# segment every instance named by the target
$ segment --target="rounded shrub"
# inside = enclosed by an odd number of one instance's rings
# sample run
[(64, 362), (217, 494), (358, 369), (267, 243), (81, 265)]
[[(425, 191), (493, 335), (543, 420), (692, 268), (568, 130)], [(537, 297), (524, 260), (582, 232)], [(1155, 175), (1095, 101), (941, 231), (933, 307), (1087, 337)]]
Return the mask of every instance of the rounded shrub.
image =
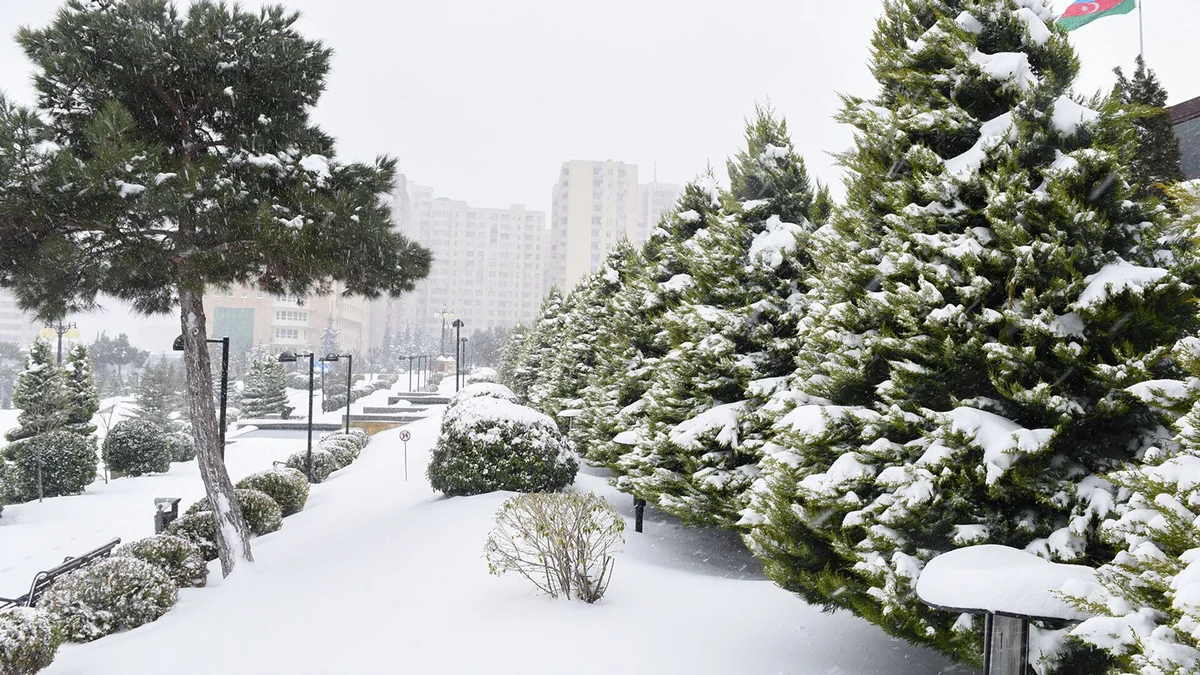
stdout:
[(52, 620), (48, 612), (35, 608), (18, 607), (0, 614), (0, 675), (32, 675), (46, 668), (53, 662), (58, 646), (58, 641), (54, 633)]
[[(254, 489), (235, 489), (234, 496), (241, 508), (245, 519), (252, 535), (256, 536), (279, 530), (282, 524), (282, 510), (267, 493)], [(193, 516), (204, 513), (212, 513), (209, 501), (205, 498), (194, 503), (186, 509), (185, 516)], [(215, 531), (212, 539), (215, 543)]]
[(136, 558), (152, 564), (166, 573), (178, 587), (202, 587), (206, 585), (208, 573), (207, 564), (198, 546), (183, 538), (167, 534), (160, 534), (123, 545), (115, 551), (114, 555)]
[(177, 601), (177, 587), (166, 572), (143, 560), (129, 557), (109, 557), (57, 579), (40, 599), (37, 606), (49, 613), (62, 638), (76, 642), (87, 642), (123, 630), (135, 628), (155, 620), (167, 612)]
[(247, 476), (236, 484), (236, 488), (256, 490), (266, 494), (280, 507), (283, 518), (302, 511), (309, 495), (309, 485), (302, 471), (287, 466), (263, 471)]
[(309, 387), (309, 375), (303, 372), (294, 371), (286, 373), (285, 382), (287, 388), (307, 391)]
[(43, 493), (45, 497), (79, 494), (97, 477), (97, 452), (94, 438), (66, 431), (53, 431), (11, 443), (5, 450), (14, 461), (8, 481), (14, 502), (30, 501), (38, 498), (38, 469), (40, 456)]
[(197, 449), (193, 437), (189, 434), (179, 432), (168, 435), (168, 440), (173, 462), (186, 462), (194, 460), (197, 455)]
[(328, 412), (340, 409), (346, 407), (346, 398), (345, 394), (332, 394), (324, 397), (322, 404), (322, 409), (324, 412)]
[(493, 491), (540, 492), (556, 491), (573, 482), (579, 466), (570, 451), (570, 446), (552, 419), (538, 411), (504, 400), (483, 396), (463, 401), (445, 414), (438, 441), (433, 450), (427, 474), (433, 488), (450, 496), (479, 494)]
[(169, 471), (173, 450), (173, 443), (170, 436), (158, 426), (148, 421), (136, 419), (127, 419), (114, 425), (104, 440), (102, 447), (102, 455), (109, 470), (118, 472), (131, 476), (138, 476), (150, 473), (161, 473)]
[(360, 433), (349, 433), (339, 432), (328, 434), (321, 439), (322, 443), (333, 441), (344, 441), (352, 443), (356, 449), (360, 450), (366, 446), (369, 440), (369, 436), (363, 431), (359, 429), (352, 429), (351, 432), (362, 432)]
[[(312, 449), (312, 483), (319, 483), (324, 482), (330, 474), (342, 467), (332, 453), (320, 446)], [(305, 473), (306, 459), (306, 450), (292, 454), (286, 461), (286, 466)]]
[(519, 398), (506, 386), (498, 383), (480, 382), (479, 383), (469, 384), (451, 397), (447, 409), (452, 409), (459, 404), (465, 401), (481, 397), (488, 397), (507, 401), (513, 403), (520, 403)]
[(479, 383), (496, 383), (498, 376), (496, 369), (486, 367), (475, 368), (467, 377), (466, 380), (468, 384)]
[(211, 511), (204, 510), (193, 513), (188, 513), (180, 517), (168, 525), (167, 533), (186, 540), (197, 546), (203, 559), (207, 562), (218, 559), (217, 537), (215, 520)]

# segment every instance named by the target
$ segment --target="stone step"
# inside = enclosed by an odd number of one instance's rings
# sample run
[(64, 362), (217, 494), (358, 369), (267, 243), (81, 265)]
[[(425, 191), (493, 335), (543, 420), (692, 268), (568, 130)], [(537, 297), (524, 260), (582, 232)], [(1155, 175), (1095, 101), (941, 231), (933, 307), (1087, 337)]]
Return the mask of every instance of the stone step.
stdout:
[(429, 405), (445, 405), (449, 403), (449, 398), (442, 396), (414, 397), (410, 394), (402, 394), (388, 397), (388, 405), (394, 405), (400, 401), (408, 401), (414, 403)]
[(421, 413), (425, 413), (429, 408), (421, 406), (390, 406), (388, 407), (363, 407), (362, 414), (372, 415), (373, 414), (408, 414), (417, 415)]

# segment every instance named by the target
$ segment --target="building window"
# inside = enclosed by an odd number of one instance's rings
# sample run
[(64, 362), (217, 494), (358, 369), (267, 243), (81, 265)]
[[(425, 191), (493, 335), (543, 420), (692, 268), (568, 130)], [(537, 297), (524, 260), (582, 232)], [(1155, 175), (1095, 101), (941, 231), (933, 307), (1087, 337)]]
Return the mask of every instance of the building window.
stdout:
[(308, 317), (307, 312), (292, 310), (276, 310), (275, 315), (277, 321), (287, 321), (308, 322)]
[(234, 293), (231, 289), (226, 291), (226, 297), (230, 298), (234, 297)]
[(299, 329), (291, 328), (276, 328), (274, 333), (275, 339), (300, 340), (300, 333)]

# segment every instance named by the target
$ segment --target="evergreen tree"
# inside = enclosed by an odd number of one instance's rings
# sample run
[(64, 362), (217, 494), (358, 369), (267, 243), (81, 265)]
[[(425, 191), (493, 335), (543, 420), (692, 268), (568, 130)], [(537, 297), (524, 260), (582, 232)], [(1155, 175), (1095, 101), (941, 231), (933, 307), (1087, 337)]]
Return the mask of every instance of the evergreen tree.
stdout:
[(161, 360), (149, 365), (142, 374), (135, 392), (135, 407), (131, 417), (149, 422), (168, 433), (177, 432), (179, 426), (173, 415), (177, 410), (178, 391), (172, 384), (172, 377), (168, 364)]
[(0, 408), (12, 408), (12, 390), (19, 372), (25, 361), (18, 344), (10, 342), (0, 342)]
[(339, 339), (340, 333), (335, 327), (332, 314), (328, 317), (326, 326), (322, 334), (321, 341), (321, 355), (338, 354), (340, 353)]
[(6, 433), (7, 440), (15, 441), (62, 429), (67, 423), (71, 402), (70, 393), (62, 370), (56, 365), (56, 358), (48, 340), (39, 338), (32, 344), (26, 357), (25, 369), (19, 373), (12, 394), (12, 402), (21, 412), (18, 418), (19, 425)]
[(63, 368), (66, 388), (69, 396), (68, 412), (65, 427), (69, 430), (88, 437), (96, 432), (96, 427), (91, 421), (100, 408), (100, 404), (96, 385), (93, 376), (92, 364), (87, 347), (82, 344), (76, 344), (69, 350), (66, 363)]
[(514, 385), (514, 377), (520, 362), (520, 357), (524, 349), (524, 344), (530, 333), (529, 329), (522, 325), (517, 325), (511, 331), (501, 350), (500, 361), (498, 367), (498, 378), (500, 382), (506, 384), (511, 389)]
[(429, 272), (430, 253), (393, 230), (390, 208), (376, 197), (394, 190), (395, 161), (384, 157), (369, 165), (336, 161), (334, 141), (309, 119), (324, 88), (332, 51), (295, 31), (298, 15), (276, 6), (250, 11), (230, 4), (201, 0), (181, 11), (167, 0), (108, 2), (69, 0), (46, 28), (22, 28), (17, 40), (34, 64), (39, 113), (0, 101), (0, 144), (12, 150), (0, 156), (0, 232), (0, 285), (12, 287), (22, 307), (50, 319), (93, 308), (102, 293), (124, 299), (145, 314), (179, 313), (193, 435), (209, 502), (218, 505), (217, 542), (224, 574), (231, 572), (238, 558), (252, 560), (248, 531), (220, 454), (203, 296), (206, 287), (248, 283), (272, 295), (301, 297), (329, 291), (334, 281), (349, 293), (371, 298), (404, 293)]
[[(772, 580), (822, 606), (849, 608), (894, 634), (969, 659), (978, 658), (978, 634), (954, 630), (957, 617), (925, 607), (912, 591), (926, 561), (947, 550), (975, 543), (1005, 544), (1063, 561), (1092, 562), (1108, 554), (1094, 527), (1118, 495), (1101, 474), (1137, 456), (1165, 421), (1160, 412), (1133, 397), (1127, 388), (1178, 372), (1169, 347), (1195, 327), (1192, 292), (1178, 280), (1194, 259), (1182, 236), (1136, 200), (1128, 179), (1131, 134), (1112, 104), (1095, 113), (1068, 95), (1078, 64), (1063, 30), (1047, 25), (1054, 15), (1041, 1), (890, 0), (874, 36), (872, 68), (882, 92), (869, 102), (848, 97), (841, 118), (855, 127), (856, 147), (841, 159), (850, 171), (846, 204), (816, 247), (820, 282), (800, 331), (803, 341), (786, 401), (745, 522), (753, 527), (749, 539)], [(1051, 663), (1057, 655), (1052, 632), (1039, 641)]]
[(549, 392), (546, 385), (545, 378), (559, 345), (562, 327), (561, 323), (564, 299), (558, 287), (552, 287), (542, 303), (539, 317), (522, 346), (523, 348), (512, 374), (512, 391), (532, 407), (539, 408)]
[(286, 391), (286, 370), (283, 364), (268, 354), (258, 354), (252, 363), (250, 371), (245, 378), (240, 407), (243, 416), (247, 418), (262, 418), (272, 414), (282, 414), (288, 403), (288, 397)]
[(1132, 80), (1128, 79), (1119, 67), (1114, 70), (1118, 78), (1114, 94), (1130, 110), (1137, 133), (1136, 149), (1130, 167), (1131, 176), (1138, 198), (1155, 197), (1161, 199), (1165, 196), (1162, 186), (1183, 180), (1182, 157), (1178, 139), (1174, 131), (1170, 113), (1165, 109), (1169, 95), (1161, 85), (1154, 71), (1147, 68), (1144, 60), (1140, 54), (1136, 59), (1136, 67)]

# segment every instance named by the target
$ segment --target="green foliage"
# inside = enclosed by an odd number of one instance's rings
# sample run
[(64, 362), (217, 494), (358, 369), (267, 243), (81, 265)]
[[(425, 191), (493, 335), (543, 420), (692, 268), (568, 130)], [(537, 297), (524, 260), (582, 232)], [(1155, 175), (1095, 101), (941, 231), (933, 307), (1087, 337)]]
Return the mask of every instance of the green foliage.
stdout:
[(170, 436), (159, 427), (144, 419), (131, 418), (119, 422), (110, 429), (102, 444), (102, 456), (109, 470), (131, 476), (139, 476), (150, 473), (164, 473), (170, 470), (170, 465), (173, 460), (174, 444)]
[(59, 429), (15, 442), (5, 448), (5, 452), (13, 462), (10, 480), (14, 501), (20, 502), (38, 499), (38, 469), (40, 461), (44, 497), (52, 497), (79, 494), (97, 477), (97, 451), (95, 439)]
[(167, 534), (160, 534), (123, 545), (114, 551), (113, 555), (135, 558), (147, 562), (165, 572), (179, 588), (192, 587), (203, 587), (207, 584), (208, 570), (207, 565), (199, 547), (186, 539)]
[[(199, 510), (194, 512), (185, 513), (167, 526), (167, 533), (186, 540), (195, 545), (199, 550), (202, 557), (206, 562), (218, 559), (216, 522), (212, 512), (207, 510)], [(207, 502), (202, 502), (197, 503), (207, 507)]]
[(53, 661), (60, 641), (54, 634), (53, 623), (48, 613), (36, 608), (16, 607), (0, 613), (0, 675), (34, 675), (50, 665)]
[(167, 612), (177, 601), (177, 587), (166, 572), (145, 561), (129, 557), (112, 557), (100, 560), (56, 580), (38, 601), (38, 607), (50, 615), (58, 633), (66, 640), (74, 642), (88, 642), (120, 631), (132, 629), (153, 621)]
[(56, 364), (49, 342), (39, 338), (31, 346), (27, 356), (25, 369), (19, 374), (12, 393), (12, 403), (22, 411), (18, 418), (19, 426), (7, 432), (6, 437), (10, 442), (28, 438), (62, 428), (66, 425), (70, 410), (70, 393), (62, 370)]
[[(283, 514), (281, 507), (265, 492), (257, 489), (237, 487), (234, 492), (235, 498), (241, 509), (251, 533), (256, 537), (281, 529)], [(209, 500), (205, 498), (194, 503), (185, 510), (184, 516), (193, 516), (213, 513)], [(204, 531), (200, 531), (201, 536), (208, 534)], [(215, 536), (215, 522), (212, 535)], [(193, 529), (189, 524), (189, 529)]]
[(1118, 79), (1114, 93), (1131, 116), (1137, 132), (1134, 157), (1130, 165), (1130, 177), (1139, 200), (1151, 197), (1162, 199), (1165, 195), (1165, 186), (1183, 180), (1182, 157), (1178, 139), (1173, 128), (1171, 115), (1166, 109), (1168, 94), (1158, 80), (1154, 71), (1147, 68), (1140, 54), (1136, 59), (1136, 67), (1132, 80), (1127, 78), (1119, 67), (1115, 69)]
[(182, 401), (174, 382), (175, 376), (173, 369), (163, 359), (147, 367), (140, 378), (135, 395), (135, 408), (134, 415), (136, 419), (150, 423), (166, 433), (177, 431), (180, 426), (174, 415), (181, 410)]
[(309, 493), (309, 485), (302, 471), (292, 468), (275, 468), (249, 475), (236, 484), (236, 488), (255, 490), (266, 494), (280, 507), (282, 516), (287, 517), (303, 510)]
[(188, 462), (196, 459), (197, 451), (195, 441), (191, 435), (183, 432), (175, 432), (166, 436), (167, 444), (170, 448), (171, 462)]
[[(313, 483), (322, 483), (335, 471), (343, 467), (336, 457), (328, 450), (320, 447), (314, 447), (311, 452), (312, 474), (311, 478)], [(306, 450), (291, 454), (286, 461), (286, 467), (298, 470), (307, 475), (308, 452)]]
[(63, 367), (65, 386), (68, 396), (68, 410), (65, 422), (66, 429), (88, 436), (96, 432), (96, 426), (90, 422), (100, 408), (100, 404), (93, 372), (92, 362), (86, 346), (81, 343), (70, 347)]
[(244, 418), (262, 418), (272, 414), (282, 415), (288, 406), (288, 397), (286, 391), (286, 378), (287, 372), (282, 362), (267, 355), (252, 362), (250, 371), (245, 378), (240, 409)]
[(531, 409), (503, 400), (486, 397), (477, 397), (462, 402), (445, 414), (437, 443), (432, 452), (427, 474), (433, 488), (450, 496), (463, 496), (503, 490), (522, 492), (540, 492), (557, 491), (573, 482), (579, 466), (570, 451), (569, 443), (562, 435), (553, 420)]
[(0, 408), (12, 408), (12, 391), (19, 372), (25, 363), (25, 359), (18, 344), (11, 342), (0, 342)]

